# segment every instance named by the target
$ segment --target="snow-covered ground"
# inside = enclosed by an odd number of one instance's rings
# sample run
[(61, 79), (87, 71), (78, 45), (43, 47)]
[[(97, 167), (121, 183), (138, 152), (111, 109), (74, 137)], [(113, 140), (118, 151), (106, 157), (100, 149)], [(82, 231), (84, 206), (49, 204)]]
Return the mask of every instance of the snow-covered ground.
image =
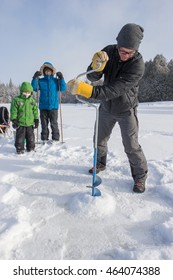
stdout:
[(99, 187), (102, 195), (98, 197), (91, 197), (91, 189), (85, 187), (91, 184), (92, 176), (88, 174), (88, 169), (92, 166), (93, 158), (93, 146), (92, 142), (95, 117), (95, 110), (87, 105), (62, 105), (63, 121), (63, 131), (65, 143), (37, 145), (36, 152), (16, 156), (13, 137), (5, 138), (0, 137), (0, 260), (104, 260), (169, 260), (173, 259), (173, 102), (158, 102), (139, 104), (138, 113), (140, 127), (139, 140), (148, 161), (149, 171), (146, 192), (142, 194), (132, 193), (133, 184), (127, 159), (122, 146), (119, 127), (115, 127), (109, 143), (109, 149), (107, 169), (98, 175), (102, 178), (102, 183)]

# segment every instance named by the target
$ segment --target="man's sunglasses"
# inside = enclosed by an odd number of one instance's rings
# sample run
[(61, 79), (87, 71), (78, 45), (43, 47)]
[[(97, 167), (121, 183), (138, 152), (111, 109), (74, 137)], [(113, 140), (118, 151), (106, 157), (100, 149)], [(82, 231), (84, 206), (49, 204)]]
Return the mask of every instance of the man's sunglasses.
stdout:
[(125, 51), (120, 48), (118, 48), (118, 51), (120, 55), (128, 55), (129, 57), (133, 57), (135, 55), (136, 51), (132, 51), (128, 52)]

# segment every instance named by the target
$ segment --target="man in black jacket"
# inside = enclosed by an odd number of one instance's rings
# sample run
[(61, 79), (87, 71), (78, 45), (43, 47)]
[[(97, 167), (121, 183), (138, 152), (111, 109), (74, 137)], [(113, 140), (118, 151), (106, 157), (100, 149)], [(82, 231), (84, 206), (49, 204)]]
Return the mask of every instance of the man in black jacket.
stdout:
[[(98, 52), (94, 54), (92, 62), (88, 68), (88, 70), (98, 68), (95, 72), (88, 74), (87, 77), (90, 81), (98, 81), (104, 74), (104, 82), (102, 86), (92, 86), (78, 80), (72, 80), (67, 83), (68, 89), (72, 94), (78, 94), (88, 98), (93, 98), (101, 101), (99, 112), (98, 145), (97, 169), (97, 173), (104, 170), (106, 167), (107, 149), (107, 143), (110, 137), (112, 130), (116, 123), (118, 123), (120, 127), (123, 145), (130, 164), (131, 172), (134, 182), (133, 192), (141, 193), (145, 191), (145, 183), (147, 176), (147, 162), (141, 147), (138, 142), (138, 121), (137, 116), (138, 94), (138, 84), (144, 73), (145, 65), (142, 57), (138, 50), (140, 44), (143, 37), (143, 28), (137, 24), (129, 23), (122, 27), (117, 37), (117, 45), (110, 45)], [(88, 171), (92, 174), (92, 168)]]

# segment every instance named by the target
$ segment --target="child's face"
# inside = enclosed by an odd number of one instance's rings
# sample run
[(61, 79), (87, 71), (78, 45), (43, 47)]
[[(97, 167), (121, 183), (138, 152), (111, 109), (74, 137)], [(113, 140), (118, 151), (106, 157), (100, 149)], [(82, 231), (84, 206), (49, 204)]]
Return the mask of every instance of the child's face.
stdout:
[(52, 75), (52, 71), (50, 69), (46, 69), (45, 71), (45, 75), (49, 75), (48, 76)]
[(31, 94), (31, 92), (29, 91), (25, 91), (27, 92), (23, 92), (23, 94), (27, 99)]

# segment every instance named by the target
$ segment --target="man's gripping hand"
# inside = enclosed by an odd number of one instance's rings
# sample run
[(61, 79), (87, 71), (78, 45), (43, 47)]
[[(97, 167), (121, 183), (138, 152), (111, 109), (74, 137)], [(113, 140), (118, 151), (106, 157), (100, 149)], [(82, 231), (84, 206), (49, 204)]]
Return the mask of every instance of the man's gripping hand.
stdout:
[(98, 68), (100, 64), (100, 68), (97, 70), (96, 71), (96, 72), (100, 72), (103, 71), (104, 67), (105, 69), (106, 64), (109, 59), (109, 58), (106, 52), (104, 51), (98, 51), (100, 52), (96, 52), (93, 57), (92, 59), (92, 63), (91, 66), (93, 70)]
[(77, 79), (72, 79), (74, 80), (70, 80), (67, 84), (67, 90), (73, 95), (80, 95), (85, 97), (86, 98), (90, 98), (92, 94), (93, 86), (92, 86), (89, 84), (83, 82)]

